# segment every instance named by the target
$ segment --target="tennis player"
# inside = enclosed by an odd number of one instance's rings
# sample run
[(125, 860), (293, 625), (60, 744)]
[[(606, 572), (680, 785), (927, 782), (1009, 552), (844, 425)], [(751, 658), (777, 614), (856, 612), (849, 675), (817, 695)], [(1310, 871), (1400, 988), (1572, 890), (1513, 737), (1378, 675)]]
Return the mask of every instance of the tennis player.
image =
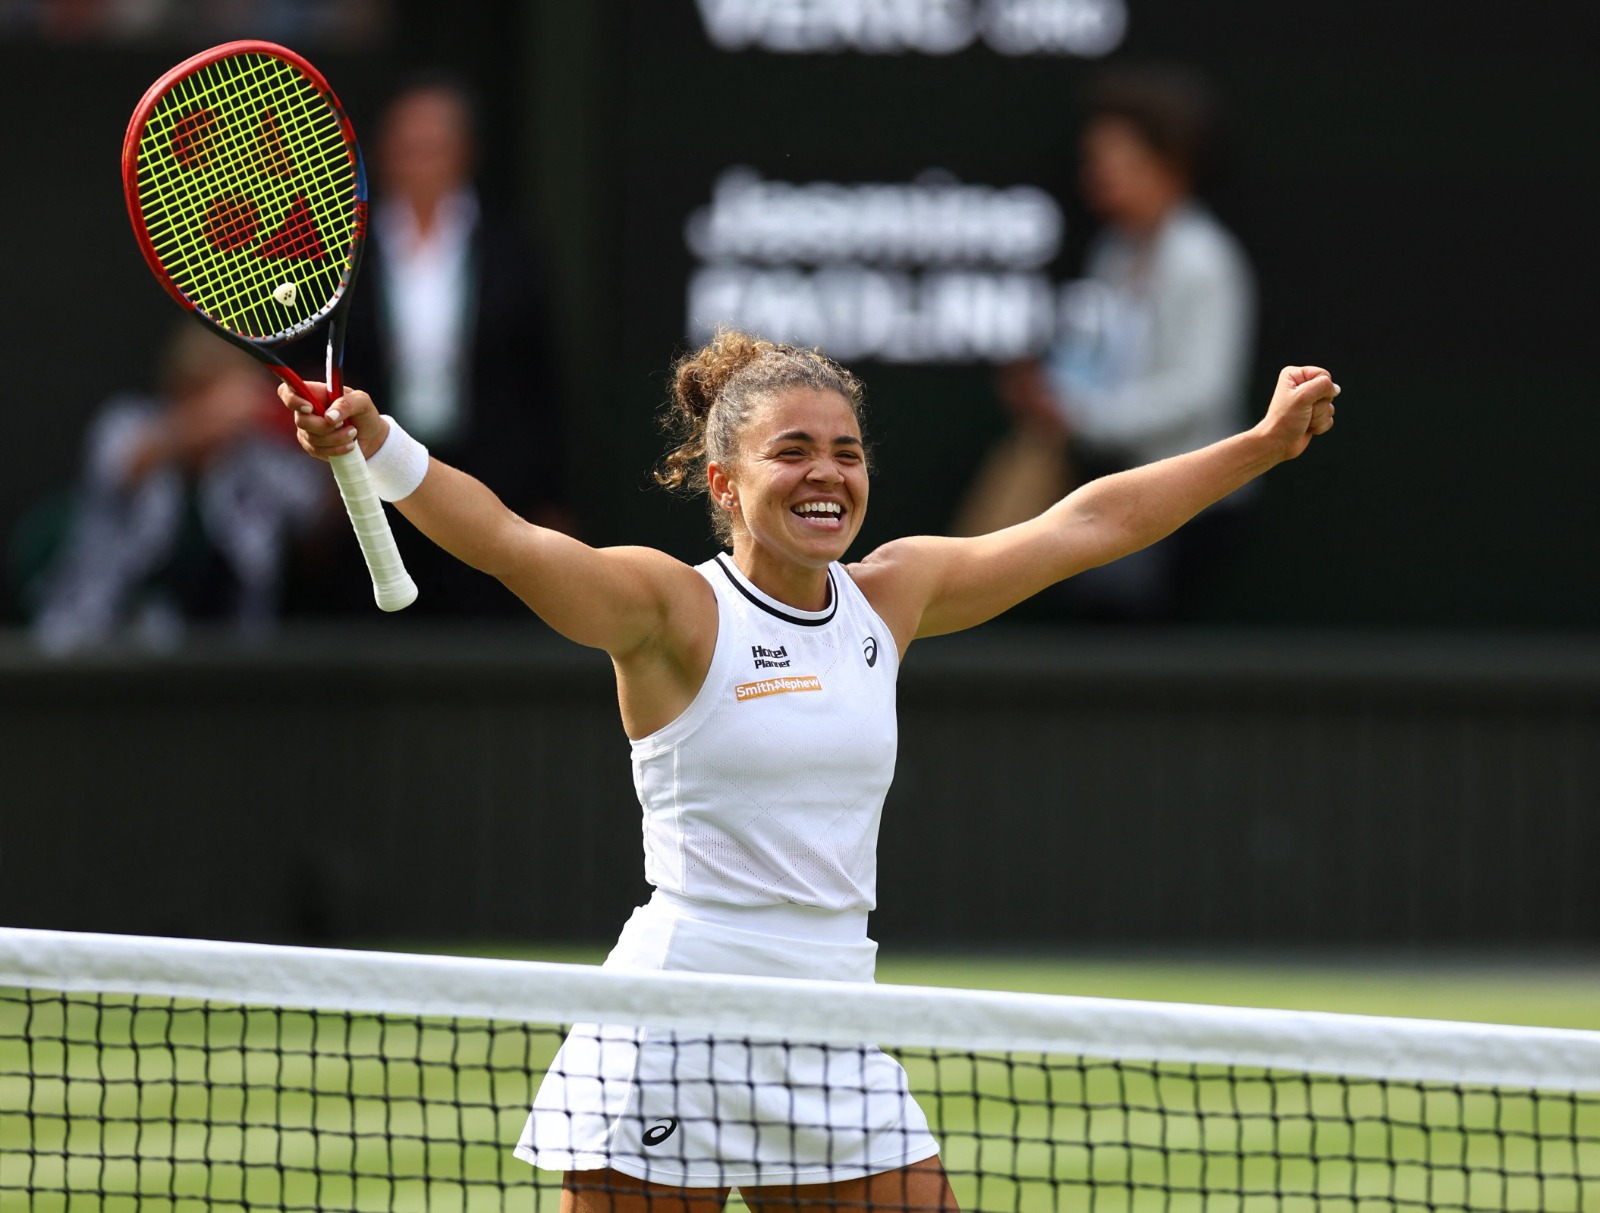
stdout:
[[(611, 655), (644, 818), (646, 875), (656, 892), (626, 925), (607, 966), (871, 982), (877, 948), (865, 931), (875, 902), (876, 834), (896, 752), (895, 681), (900, 661), (913, 640), (973, 627), (1056, 582), (1149, 545), (1256, 476), (1301, 453), (1333, 424), (1336, 386), (1321, 367), (1285, 367), (1264, 417), (1254, 428), (1204, 448), (1088, 483), (1031, 520), (978, 538), (905, 537), (852, 564), (841, 563), (864, 522), (870, 482), (859, 381), (823, 354), (727, 331), (676, 365), (673, 409), (678, 441), (657, 474), (666, 486), (705, 494), (724, 551), (695, 567), (645, 547), (595, 548), (517, 517), (483, 484), (436, 459), (356, 390), (318, 416), (284, 387), (304, 449), (323, 459), (361, 444), (382, 496), (438, 545), (503, 583), (561, 634)], [(640, 1030), (578, 1025), (545, 1078), (515, 1153), (538, 1166), (566, 1172), (563, 1208), (571, 1213), (710, 1213), (737, 1187), (758, 1210), (834, 1207), (955, 1210), (936, 1144), (896, 1062), (872, 1048), (836, 1053), (719, 1041), (680, 1045)]]

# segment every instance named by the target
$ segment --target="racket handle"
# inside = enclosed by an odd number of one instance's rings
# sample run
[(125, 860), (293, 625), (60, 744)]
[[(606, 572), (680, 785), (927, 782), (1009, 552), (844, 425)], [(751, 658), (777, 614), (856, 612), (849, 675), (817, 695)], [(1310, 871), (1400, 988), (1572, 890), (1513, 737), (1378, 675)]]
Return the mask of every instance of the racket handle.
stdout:
[(417, 586), (405, 568), (381, 501), (374, 487), (363, 455), (358, 448), (346, 454), (332, 456), (329, 461), (371, 575), (376, 603), (384, 611), (397, 611), (410, 605), (418, 595)]

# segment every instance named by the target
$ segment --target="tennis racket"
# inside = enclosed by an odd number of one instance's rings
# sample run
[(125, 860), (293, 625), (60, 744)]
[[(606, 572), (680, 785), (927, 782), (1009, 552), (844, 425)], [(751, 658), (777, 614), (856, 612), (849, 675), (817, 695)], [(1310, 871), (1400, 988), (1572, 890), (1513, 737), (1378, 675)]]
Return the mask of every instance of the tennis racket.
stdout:
[[(363, 163), (352, 125), (324, 77), (307, 60), (281, 46), (261, 41), (234, 41), (203, 52), (172, 68), (150, 88), (132, 114), (123, 145), (123, 179), (128, 210), (144, 259), (169, 295), (215, 333), (255, 356), (320, 411), (343, 394), (342, 369), (348, 299), (363, 253), (368, 207)], [(414, 602), (418, 590), (406, 571), (359, 448), (329, 460), (371, 574), (377, 606), (388, 612)], [(325, 400), (273, 351), (305, 334), (328, 319)]]

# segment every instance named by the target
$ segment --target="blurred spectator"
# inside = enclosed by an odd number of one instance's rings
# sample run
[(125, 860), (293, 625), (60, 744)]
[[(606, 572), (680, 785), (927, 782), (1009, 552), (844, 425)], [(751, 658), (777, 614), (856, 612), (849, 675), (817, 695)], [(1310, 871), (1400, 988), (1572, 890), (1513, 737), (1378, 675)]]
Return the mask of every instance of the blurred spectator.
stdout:
[[(1086, 480), (1201, 447), (1243, 426), (1255, 324), (1253, 273), (1238, 242), (1194, 196), (1214, 146), (1214, 104), (1204, 83), (1184, 72), (1147, 70), (1106, 75), (1091, 89), (1081, 143), (1080, 186), (1087, 206), (1105, 224), (1088, 251), (1084, 278), (1064, 291), (1059, 340), (1044, 360), (1005, 367), (997, 384), (1015, 428), (988, 457), (955, 520), (957, 534), (985, 533), (1031, 516)], [(1115, 620), (1169, 619), (1228, 546), (1245, 493), (1242, 489), (1160, 544), (1062, 583), (1061, 591), (1078, 615)]]
[[(495, 486), (513, 510), (542, 525), (571, 530), (565, 495), (561, 381), (541, 288), (541, 276), (515, 226), (483, 204), (471, 180), (475, 157), (475, 110), (466, 90), (445, 78), (424, 78), (398, 93), (385, 110), (373, 142), (374, 179), (372, 224), (364, 269), (353, 296), (346, 362), (348, 382), (369, 391), (381, 407), (441, 458)], [(523, 616), (526, 610), (498, 584), (418, 540), (404, 545), (404, 554), (422, 593), (408, 614), (478, 614), (503, 610)], [(351, 584), (362, 610), (370, 610), (370, 592), (364, 584)]]
[(394, 0), (201, 0), (0, 0), (0, 36), (26, 31), (48, 41), (71, 42), (102, 41), (132, 43), (163, 37), (189, 39), (197, 45), (242, 38), (267, 38), (302, 48), (313, 41), (320, 47), (360, 48), (370, 46), (394, 24)]
[(118, 640), (158, 647), (176, 644), (192, 622), (218, 623), (249, 635), (267, 631), (277, 618), (291, 543), (329, 513), (331, 484), (322, 468), (307, 469), (273, 391), (275, 381), (250, 357), (187, 319), (164, 353), (158, 398), (124, 395), (111, 399), (90, 424), (85, 459), (61, 542), (34, 584), (32, 629), (40, 646), (55, 653)]

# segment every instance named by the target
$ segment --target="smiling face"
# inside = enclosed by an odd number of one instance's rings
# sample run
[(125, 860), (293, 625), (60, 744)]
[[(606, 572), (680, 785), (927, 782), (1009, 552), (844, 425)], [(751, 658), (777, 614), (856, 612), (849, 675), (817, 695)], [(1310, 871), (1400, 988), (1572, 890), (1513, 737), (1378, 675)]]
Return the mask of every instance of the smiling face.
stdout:
[(849, 403), (837, 392), (799, 387), (779, 391), (755, 404), (739, 434), (737, 454), (731, 466), (713, 462), (707, 469), (712, 500), (733, 514), (735, 559), (752, 579), (757, 568), (821, 571), (844, 554), (862, 526), (868, 498), (868, 475), (860, 425)]

